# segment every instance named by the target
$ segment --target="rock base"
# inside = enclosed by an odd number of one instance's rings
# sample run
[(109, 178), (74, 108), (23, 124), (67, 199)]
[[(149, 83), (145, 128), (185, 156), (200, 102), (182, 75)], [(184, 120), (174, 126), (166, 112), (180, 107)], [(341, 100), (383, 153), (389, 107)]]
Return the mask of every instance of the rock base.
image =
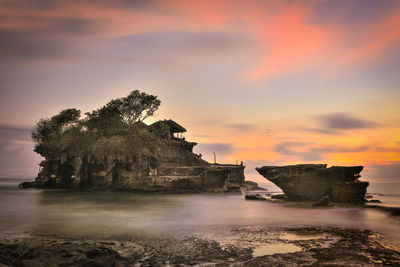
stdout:
[[(191, 237), (181, 240), (170, 238), (137, 239), (130, 241), (104, 240), (86, 240), (43, 237), (19, 239), (0, 239), (0, 265), (11, 266), (189, 266), (323, 266), (379, 266), (383, 265), (400, 266), (400, 252), (381, 244), (378, 235), (368, 230), (333, 228), (301, 228), (265, 229), (253, 227), (240, 227), (214, 235), (213, 240)], [(260, 246), (279, 244), (292, 244), (300, 248), (299, 252), (288, 253), (281, 251), (271, 255), (253, 256), (253, 251)], [(287, 234), (298, 236), (298, 238), (284, 239)], [(308, 238), (314, 235), (316, 238)], [(304, 234), (307, 238), (302, 238)]]

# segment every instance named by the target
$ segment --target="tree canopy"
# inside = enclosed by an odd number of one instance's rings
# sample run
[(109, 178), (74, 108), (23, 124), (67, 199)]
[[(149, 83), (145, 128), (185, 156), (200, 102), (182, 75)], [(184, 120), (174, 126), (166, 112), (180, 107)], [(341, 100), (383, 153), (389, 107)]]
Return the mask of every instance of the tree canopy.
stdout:
[(142, 121), (149, 117), (154, 115), (155, 111), (159, 108), (161, 102), (156, 96), (147, 94), (134, 89), (128, 96), (112, 100), (102, 107), (98, 109), (86, 114), (90, 120), (104, 119), (109, 120), (119, 121), (125, 124), (130, 127), (134, 125), (137, 122)]
[(32, 132), (32, 138), (35, 143), (35, 151), (45, 157), (51, 154), (69, 151), (81, 151), (90, 146), (103, 137), (108, 136), (125, 136), (127, 140), (131, 140), (131, 143), (146, 142), (151, 138), (150, 132), (139, 127), (146, 118), (153, 116), (161, 103), (157, 96), (147, 94), (134, 89), (128, 96), (112, 100), (102, 107), (91, 112), (86, 113), (83, 119), (79, 118), (81, 113), (78, 109), (67, 109), (54, 116), (49, 119), (42, 119), (38, 121)]

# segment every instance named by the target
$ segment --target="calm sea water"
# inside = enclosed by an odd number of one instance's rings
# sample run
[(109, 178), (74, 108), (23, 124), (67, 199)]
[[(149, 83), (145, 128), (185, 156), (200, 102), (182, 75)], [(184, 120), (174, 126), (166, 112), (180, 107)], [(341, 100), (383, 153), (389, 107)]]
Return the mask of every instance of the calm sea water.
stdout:
[[(400, 219), (390, 216), (379, 210), (360, 208), (338, 208), (318, 209), (296, 208), (287, 207), (279, 204), (259, 201), (246, 201), (241, 194), (148, 194), (105, 192), (76, 192), (32, 189), (24, 190), (18, 189), (19, 179), (0, 179), (0, 236), (8, 238), (39, 235), (75, 238), (131, 239), (141, 235), (171, 236), (180, 237), (201, 233), (209, 234), (218, 230), (250, 225), (258, 227), (337, 226), (359, 228), (367, 228), (382, 234), (386, 243), (400, 249)], [(379, 199), (385, 198), (392, 206), (399, 202), (400, 196), (399, 192), (400, 184), (371, 184), (370, 191)], [(271, 192), (279, 189), (267, 184)]]

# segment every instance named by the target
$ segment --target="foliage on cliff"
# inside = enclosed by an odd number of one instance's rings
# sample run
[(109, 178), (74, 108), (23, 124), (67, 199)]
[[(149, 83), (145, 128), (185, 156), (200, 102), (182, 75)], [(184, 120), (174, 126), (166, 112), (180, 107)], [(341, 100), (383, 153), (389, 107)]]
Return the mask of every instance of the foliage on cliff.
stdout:
[(84, 155), (88, 156), (93, 155), (100, 157), (104, 155), (127, 155), (138, 152), (147, 154), (151, 152), (159, 139), (161, 133), (157, 131), (151, 131), (142, 121), (155, 113), (161, 103), (157, 96), (151, 95), (136, 90), (131, 92), (128, 96), (112, 100), (102, 107), (87, 113), (82, 119), (80, 110), (74, 109), (67, 109), (50, 118), (42, 119), (38, 121), (32, 132), (32, 138), (35, 143), (34, 151), (38, 153), (47, 159), (54, 158), (59, 158), (63, 155), (74, 156), (80, 157)]

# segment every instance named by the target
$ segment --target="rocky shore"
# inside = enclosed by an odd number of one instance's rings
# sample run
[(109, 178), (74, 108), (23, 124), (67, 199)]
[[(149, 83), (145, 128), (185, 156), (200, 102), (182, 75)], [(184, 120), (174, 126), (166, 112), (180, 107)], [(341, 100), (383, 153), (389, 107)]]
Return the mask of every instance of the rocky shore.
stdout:
[(14, 239), (0, 239), (0, 263), (9, 266), (160, 266), (327, 266), (377, 266), (390, 265), (394, 266), (400, 264), (400, 252), (383, 244), (378, 234), (366, 230), (335, 228), (297, 228), (265, 229), (248, 226), (224, 231), (209, 238), (196, 236), (183, 239), (167, 238), (141, 238), (127, 241), (107, 240), (84, 240), (49, 237), (42, 237)]

